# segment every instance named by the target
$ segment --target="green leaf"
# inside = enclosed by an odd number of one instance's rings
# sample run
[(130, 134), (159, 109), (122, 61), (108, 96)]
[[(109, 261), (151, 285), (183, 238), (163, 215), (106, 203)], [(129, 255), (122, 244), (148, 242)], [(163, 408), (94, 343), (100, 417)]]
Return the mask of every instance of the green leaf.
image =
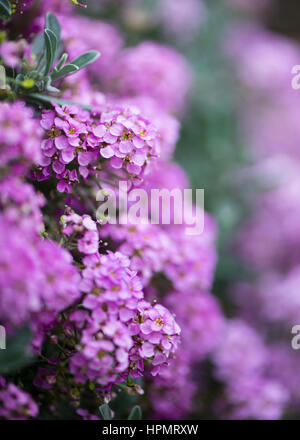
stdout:
[(50, 104), (54, 102), (62, 106), (65, 105), (76, 105), (81, 107), (86, 110), (91, 111), (91, 107), (78, 102), (66, 100), (43, 94), (39, 93), (31, 93), (27, 95), (27, 97), (32, 99)]
[(130, 413), (128, 417), (128, 420), (141, 420), (142, 418), (142, 412), (140, 406), (136, 405), (137, 406), (134, 406)]
[(49, 12), (46, 14), (45, 23), (45, 29), (49, 29), (55, 34), (57, 41), (58, 45), (59, 44), (61, 37), (61, 28), (59, 23), (55, 15)]
[(44, 74), (47, 76), (54, 62), (57, 48), (57, 39), (54, 33), (54, 32), (49, 29), (45, 29), (44, 32), (45, 43), (46, 49), (46, 65)]
[(77, 69), (81, 69), (94, 62), (100, 55), (100, 54), (98, 51), (92, 50), (84, 53), (71, 62), (71, 64), (75, 65), (79, 68)]
[(104, 421), (105, 420), (112, 420), (112, 413), (110, 407), (106, 404), (104, 404), (99, 407), (99, 410)]
[(31, 53), (35, 55), (37, 55), (39, 54), (44, 50), (45, 46), (45, 42), (44, 35), (42, 34), (40, 34), (36, 36), (32, 43), (31, 48)]
[(51, 85), (51, 77), (49, 76), (47, 76), (44, 81), (44, 86), (45, 90), (51, 93), (55, 93), (59, 92), (59, 89), (56, 88)]
[(55, 80), (56, 80), (65, 76), (68, 76), (73, 74), (80, 70), (79, 69), (76, 65), (71, 64), (67, 64), (59, 71), (58, 72), (54, 70), (51, 75), (52, 79)]
[(0, 18), (4, 19), (2, 20), (7, 20), (10, 16), (12, 12), (11, 9), (11, 5), (9, 1), (7, 0), (0, 0)]
[(29, 326), (25, 326), (15, 333), (12, 337), (7, 338), (5, 350), (0, 350), (0, 374), (4, 374), (14, 372), (24, 367), (33, 361), (33, 357), (28, 348), (32, 337), (32, 333)]
[(54, 70), (56, 72), (60, 71), (63, 66), (65, 63), (68, 57), (68, 54), (66, 53), (64, 53), (61, 57), (56, 66)]

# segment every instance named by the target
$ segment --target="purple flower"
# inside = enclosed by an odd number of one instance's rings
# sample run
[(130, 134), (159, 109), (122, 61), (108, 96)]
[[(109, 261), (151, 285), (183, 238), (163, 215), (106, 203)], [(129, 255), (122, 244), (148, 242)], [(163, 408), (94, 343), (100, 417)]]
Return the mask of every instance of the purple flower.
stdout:
[(12, 383), (8, 383), (1, 377), (0, 396), (0, 419), (17, 420), (24, 420), (37, 417), (39, 412), (37, 404), (34, 402), (29, 394), (22, 390)]
[(185, 106), (191, 83), (191, 72), (190, 67), (187, 62), (181, 55), (171, 48), (149, 41), (145, 41), (135, 47), (124, 50), (115, 65), (113, 79), (117, 79), (118, 91), (124, 96), (132, 96), (145, 95), (155, 99), (162, 107), (168, 111), (182, 112)]

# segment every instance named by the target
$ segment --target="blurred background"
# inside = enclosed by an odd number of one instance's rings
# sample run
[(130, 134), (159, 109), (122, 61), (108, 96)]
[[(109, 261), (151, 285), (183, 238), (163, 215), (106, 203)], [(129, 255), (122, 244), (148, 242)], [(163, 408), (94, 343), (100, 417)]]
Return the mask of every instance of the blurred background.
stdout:
[[(223, 388), (211, 373), (212, 366), (201, 367), (201, 376), (205, 385), (199, 395), (193, 418), (216, 418), (225, 406), (234, 407), (241, 394), (252, 411), (235, 413), (234, 417), (273, 418), (298, 418), (300, 414), (300, 381), (298, 377), (300, 355), (291, 349), (291, 327), (300, 322), (300, 183), (299, 175), (300, 143), (300, 91), (292, 89), (292, 67), (300, 63), (300, 52), (298, 42), (300, 35), (300, 6), (297, 0), (147, 0), (127, 2), (121, 11), (116, 3), (121, 25), (130, 46), (146, 39), (156, 40), (174, 46), (186, 56), (193, 67), (194, 75), (189, 107), (183, 112), (181, 134), (175, 157), (188, 173), (194, 188), (205, 188), (205, 207), (217, 219), (219, 230), (218, 248), (219, 258), (213, 292), (220, 300), (227, 317), (231, 319), (232, 327), (224, 337), (224, 345), (236, 366), (244, 355), (247, 363), (258, 356), (257, 342), (251, 346), (251, 337), (255, 334), (264, 346), (267, 359), (265, 366), (268, 378), (281, 384), (283, 391), (264, 384), (249, 384), (242, 390), (228, 383), (225, 398)], [(110, 8), (103, 7), (107, 17), (116, 12), (111, 1)], [(215, 360), (218, 369), (223, 360)], [(255, 393), (265, 395), (255, 400)], [(237, 357), (234, 347), (240, 347)]]

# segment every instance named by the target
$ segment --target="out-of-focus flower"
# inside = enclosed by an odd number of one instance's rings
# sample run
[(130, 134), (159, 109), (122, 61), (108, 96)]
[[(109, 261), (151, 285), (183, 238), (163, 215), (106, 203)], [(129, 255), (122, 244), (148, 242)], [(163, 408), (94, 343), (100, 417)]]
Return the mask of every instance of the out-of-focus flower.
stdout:
[(162, 25), (167, 35), (171, 37), (175, 37), (177, 40), (185, 42), (191, 40), (202, 26), (206, 19), (207, 15), (207, 10), (202, 0), (159, 0), (156, 13), (157, 14), (157, 18)]
[(0, 219), (1, 226), (0, 231), (1, 254), (0, 275), (0, 314), (2, 322), (12, 325), (19, 325), (28, 320), (37, 319), (41, 324), (47, 321), (73, 302), (78, 299), (79, 295), (78, 285), (79, 275), (76, 269), (72, 264), (72, 256), (54, 242), (43, 240), (37, 235), (29, 234), (27, 229), (22, 227), (21, 221), (18, 225), (11, 224), (3, 214)]
[(234, 381), (238, 378), (256, 375), (260, 374), (264, 369), (267, 354), (263, 343), (256, 331), (241, 320), (235, 319), (228, 322), (223, 330), (221, 340), (214, 353), (214, 361), (217, 367), (217, 376), (222, 379), (228, 381)]
[[(236, 70), (241, 82), (252, 90), (255, 94), (259, 93), (261, 98), (261, 94), (265, 95), (271, 92), (275, 95), (285, 90), (292, 92), (291, 85), (291, 71), (292, 67), (298, 64), (300, 55), (298, 46), (293, 42), (287, 38), (277, 35), (258, 26), (249, 24), (248, 26), (241, 26), (231, 30), (225, 41), (224, 45), (226, 53), (234, 59), (236, 63)], [(247, 46), (247, 51), (244, 50)]]
[(18, 177), (7, 175), (0, 183), (0, 208), (5, 211), (5, 217), (10, 222), (17, 225), (21, 223), (23, 231), (27, 230), (30, 234), (32, 230), (34, 234), (42, 232), (44, 226), (43, 223), (43, 216), (40, 208), (45, 205), (45, 199), (43, 195), (35, 192), (33, 186), (25, 182)]
[(300, 183), (298, 177), (288, 182), (284, 182), (276, 188), (261, 195), (256, 201), (252, 217), (244, 224), (238, 239), (238, 249), (240, 254), (248, 264), (257, 269), (276, 269), (285, 271), (299, 262), (299, 249), (300, 237), (299, 220), (300, 210), (299, 205)]
[(33, 118), (33, 110), (25, 106), (24, 103), (18, 101), (13, 104), (1, 102), (0, 105), (0, 168), (4, 169), (8, 167), (13, 167), (14, 173), (22, 173), (27, 170), (28, 166), (38, 162), (41, 156), (40, 145), (42, 132), (39, 126), (38, 120)]
[(223, 338), (223, 333), (224, 319), (216, 299), (210, 294), (197, 291), (191, 291), (187, 290), (186, 292), (173, 292), (167, 295), (164, 304), (174, 313), (179, 324), (182, 329), (182, 342), (185, 351), (185, 355), (189, 357), (191, 361), (199, 361), (209, 354)]
[(182, 344), (176, 353), (176, 357), (171, 359), (169, 366), (160, 372), (160, 375), (156, 376), (152, 379), (149, 391), (149, 396), (153, 409), (152, 416), (154, 419), (179, 420), (184, 419), (191, 409), (193, 403), (193, 399), (196, 393), (197, 386), (192, 379), (192, 367), (189, 361), (189, 357), (184, 350)]
[(275, 420), (280, 419), (287, 403), (289, 398), (289, 394), (285, 387), (284, 387), (278, 382), (254, 376), (246, 377), (241, 380), (237, 379), (231, 382), (226, 391), (230, 402), (235, 408), (230, 412), (229, 418), (238, 419)]
[(0, 376), (0, 419), (17, 420), (26, 420), (32, 418), (36, 418), (39, 412), (37, 404), (33, 400), (29, 394), (18, 387), (12, 383), (6, 382), (4, 378)]
[(114, 69), (114, 78), (116, 91), (125, 97), (129, 96), (144, 95), (148, 96), (156, 100), (163, 109), (179, 113), (184, 110), (191, 84), (191, 74), (190, 67), (184, 57), (173, 49), (150, 41), (145, 41), (135, 47), (124, 50), (119, 57)]

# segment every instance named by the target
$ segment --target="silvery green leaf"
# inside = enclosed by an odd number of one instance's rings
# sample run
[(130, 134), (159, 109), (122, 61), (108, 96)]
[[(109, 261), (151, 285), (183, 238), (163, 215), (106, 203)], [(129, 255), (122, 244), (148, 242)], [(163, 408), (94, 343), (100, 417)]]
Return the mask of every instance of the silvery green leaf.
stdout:
[(32, 43), (31, 48), (31, 53), (35, 55), (36, 55), (40, 54), (43, 51), (45, 47), (45, 43), (44, 36), (43, 34), (40, 34), (36, 36)]
[(49, 12), (46, 14), (45, 23), (45, 29), (49, 29), (55, 34), (57, 41), (58, 45), (59, 44), (61, 36), (61, 28), (59, 23), (55, 15)]
[(78, 66), (79, 69), (81, 69), (89, 65), (95, 61), (100, 55), (100, 54), (98, 51), (92, 50), (84, 53), (75, 59), (71, 62), (72, 64)]
[(142, 412), (140, 406), (137, 405), (133, 407), (128, 417), (128, 420), (141, 420), (142, 418)]
[(49, 76), (47, 76), (44, 81), (44, 87), (46, 91), (50, 92), (55, 93), (59, 92), (59, 88), (58, 90), (57, 88), (52, 86), (51, 83), (51, 77)]
[(112, 413), (110, 407), (106, 404), (104, 404), (99, 407), (99, 410), (104, 421), (105, 420), (112, 420)]
[(49, 29), (45, 29), (44, 31), (44, 35), (46, 50), (46, 61), (45, 74), (46, 76), (49, 72), (52, 66), (55, 59), (55, 56), (57, 48), (57, 39), (54, 33), (54, 32)]
[(56, 66), (54, 70), (55, 72), (59, 72), (65, 63), (68, 57), (68, 54), (66, 53), (64, 53), (61, 57)]
[(60, 71), (56, 71), (54, 70), (51, 75), (51, 76), (53, 80), (56, 80), (65, 76), (68, 76), (73, 74), (77, 72), (79, 69), (76, 65), (70, 64), (66, 64)]

